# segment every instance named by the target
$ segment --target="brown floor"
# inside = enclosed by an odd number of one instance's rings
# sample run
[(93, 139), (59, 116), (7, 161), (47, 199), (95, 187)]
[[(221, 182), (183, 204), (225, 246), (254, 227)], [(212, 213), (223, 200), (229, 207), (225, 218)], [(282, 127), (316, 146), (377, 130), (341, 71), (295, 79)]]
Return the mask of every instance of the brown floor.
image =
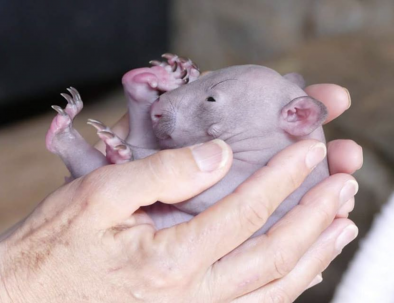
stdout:
[[(64, 178), (69, 173), (59, 158), (46, 150), (45, 143), (45, 133), (55, 115), (54, 111), (24, 122), (0, 129), (0, 233), (30, 213), (34, 207), (50, 193), (63, 184)], [(114, 124), (125, 111), (125, 103), (122, 91), (117, 91), (95, 104), (84, 108), (75, 121), (75, 126), (90, 143), (94, 143), (97, 139), (95, 130), (85, 122), (89, 117), (102, 121), (108, 125)], [(64, 100), (60, 97), (54, 102), (64, 106)]]

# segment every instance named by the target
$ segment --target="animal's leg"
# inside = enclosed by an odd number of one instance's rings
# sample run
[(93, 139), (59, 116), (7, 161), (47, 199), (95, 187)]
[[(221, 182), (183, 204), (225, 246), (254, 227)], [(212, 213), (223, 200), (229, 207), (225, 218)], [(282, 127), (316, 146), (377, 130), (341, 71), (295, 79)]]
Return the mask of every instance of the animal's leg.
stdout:
[(97, 135), (103, 140), (106, 145), (106, 157), (109, 163), (116, 164), (120, 164), (128, 162), (133, 160), (133, 157), (131, 148), (128, 144), (113, 133), (110, 128), (101, 122), (93, 119), (89, 119), (87, 123), (93, 126), (98, 130)]
[(73, 129), (72, 122), (75, 117), (83, 108), (83, 102), (77, 90), (73, 88), (68, 89), (71, 95), (65, 94), (60, 94), (69, 102), (64, 110), (58, 106), (53, 106), (51, 107), (59, 113), (53, 120), (46, 136), (46, 145), (48, 150), (55, 154), (59, 155), (71, 173), (72, 177), (77, 178), (89, 173), (99, 167), (108, 164), (106, 158), (97, 150), (87, 143), (77, 130)]
[(167, 62), (151, 61), (153, 67), (149, 68), (141, 68), (132, 70), (124, 75), (122, 81), (128, 102), (129, 111), (130, 129), (129, 134), (126, 140), (131, 145), (149, 149), (157, 149), (157, 140), (153, 132), (150, 115), (150, 110), (151, 106), (159, 97), (163, 93), (177, 88), (180, 86), (196, 80), (200, 74), (197, 66), (188, 59), (184, 59), (172, 54), (164, 54), (163, 57), (167, 59)]

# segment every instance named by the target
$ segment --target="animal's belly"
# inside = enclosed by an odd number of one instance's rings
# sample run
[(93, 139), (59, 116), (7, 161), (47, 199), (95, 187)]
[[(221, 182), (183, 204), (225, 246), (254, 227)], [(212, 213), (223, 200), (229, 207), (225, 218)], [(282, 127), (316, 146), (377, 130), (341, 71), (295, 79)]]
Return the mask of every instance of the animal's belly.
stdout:
[[(243, 182), (256, 171), (260, 167), (247, 167), (244, 165), (239, 165), (235, 164), (227, 175), (218, 183), (209, 189), (187, 201), (173, 205), (165, 205), (159, 202), (152, 206), (145, 208), (147, 212), (152, 218), (158, 229), (169, 227), (189, 220), (199, 213), (203, 211), (232, 192)], [(265, 224), (254, 236), (264, 233), (288, 212), (299, 203), (305, 193), (311, 188), (329, 176), (327, 162), (325, 161), (317, 166), (313, 172), (308, 177), (299, 188), (286, 198), (271, 216)]]

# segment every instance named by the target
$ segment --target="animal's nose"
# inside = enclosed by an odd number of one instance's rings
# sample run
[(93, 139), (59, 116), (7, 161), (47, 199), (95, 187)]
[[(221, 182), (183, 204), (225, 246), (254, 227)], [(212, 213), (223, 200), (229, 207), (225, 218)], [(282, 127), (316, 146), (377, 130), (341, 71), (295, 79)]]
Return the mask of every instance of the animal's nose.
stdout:
[(157, 101), (152, 105), (151, 114), (151, 118), (153, 122), (157, 123), (162, 117), (162, 112), (161, 107), (158, 103)]

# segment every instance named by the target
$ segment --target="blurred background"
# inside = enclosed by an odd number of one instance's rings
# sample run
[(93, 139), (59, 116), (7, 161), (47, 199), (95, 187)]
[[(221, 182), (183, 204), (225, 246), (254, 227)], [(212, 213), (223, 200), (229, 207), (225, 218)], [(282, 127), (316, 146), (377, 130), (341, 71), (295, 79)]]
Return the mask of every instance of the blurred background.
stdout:
[[(218, 1), (202, 0), (86, 1), (40, 1), (2, 0), (0, 4), (0, 233), (25, 216), (46, 196), (62, 184), (67, 172), (60, 159), (46, 151), (44, 138), (55, 112), (49, 108), (54, 104), (64, 106), (66, 102), (59, 94), (71, 85), (80, 91), (86, 106), (75, 122), (76, 126), (90, 143), (97, 141), (95, 130), (86, 125), (87, 118), (95, 118), (111, 126), (126, 110), (120, 81), (123, 74), (133, 68), (147, 66), (149, 60), (159, 58), (162, 53), (170, 51), (192, 59), (203, 70), (217, 69), (230, 65), (251, 63), (269, 66), (282, 73), (297, 72), (303, 74), (308, 83), (336, 83), (348, 88), (352, 96), (352, 108), (325, 128), (328, 139), (347, 138), (356, 140), (364, 149), (364, 167), (355, 175), (360, 184), (356, 208), (350, 216), (360, 228), (359, 240), (366, 234), (374, 217), (393, 190), (394, 176), (394, 0), (283, 0), (279, 1), (253, 0), (228, 0)], [(324, 282), (303, 294), (296, 302), (329, 302), (336, 286), (360, 242), (355, 240), (324, 273)]]

